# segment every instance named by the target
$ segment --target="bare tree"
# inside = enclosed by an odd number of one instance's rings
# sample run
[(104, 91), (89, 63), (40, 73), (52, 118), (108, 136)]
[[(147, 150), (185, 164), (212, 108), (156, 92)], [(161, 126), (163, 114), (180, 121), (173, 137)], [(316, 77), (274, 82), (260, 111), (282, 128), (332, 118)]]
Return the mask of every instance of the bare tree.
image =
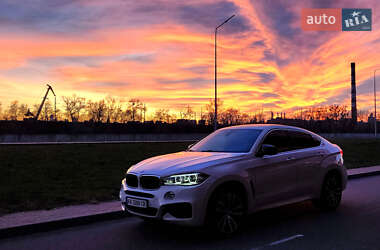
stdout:
[[(215, 103), (214, 99), (210, 99), (210, 101), (207, 105), (206, 103), (207, 118), (208, 124), (212, 124), (214, 123), (215, 113)], [(218, 112), (219, 114), (223, 112), (223, 102), (222, 100), (218, 98), (217, 100), (217, 104)], [(218, 121), (220, 117), (221, 116), (218, 116)]]
[(41, 118), (46, 121), (51, 120), (49, 119), (53, 116), (54, 118), (54, 109), (52, 103), (51, 104), (50, 100), (46, 100), (46, 101), (43, 108), (42, 107)]
[(141, 114), (143, 121), (144, 123), (146, 119), (145, 119), (147, 108), (145, 103), (144, 103), (141, 109)]
[(242, 124), (246, 124), (250, 123), (251, 119), (251, 116), (247, 113), (242, 113), (240, 117), (240, 123)]
[(221, 113), (220, 118), (221, 122), (226, 125), (231, 125), (240, 123), (240, 111), (237, 109), (232, 108), (228, 108), (228, 109)]
[(120, 118), (120, 122), (125, 123), (129, 120), (129, 118), (130, 114), (129, 114), (128, 110), (121, 110)]
[(347, 108), (347, 105), (341, 105), (340, 108), (340, 114), (339, 112), (340, 119), (344, 119), (348, 118), (350, 113)]
[(116, 108), (117, 103), (116, 99), (110, 96), (107, 96), (105, 100), (106, 110), (106, 117), (107, 123), (114, 121), (115, 121), (115, 113), (117, 106)]
[(141, 120), (141, 115), (137, 113), (143, 108), (143, 106), (142, 102), (138, 99), (130, 99), (128, 103), (128, 107), (127, 111), (126, 111), (128, 115), (132, 121), (136, 121)]
[(72, 122), (77, 121), (79, 120), (80, 114), (82, 110), (86, 107), (86, 103), (85, 98), (81, 97), (79, 97), (74, 94), (72, 97), (64, 96), (62, 98), (64, 102), (64, 106), (67, 117), (71, 119)]
[(39, 108), (39, 104), (33, 104), (32, 113), (33, 115), (37, 114)]
[(265, 110), (261, 109), (259, 111), (255, 113), (256, 118), (258, 123), (264, 123), (265, 119), (265, 116), (264, 111)]
[(9, 108), (7, 114), (8, 112), (8, 116), (10, 120), (17, 120), (18, 116), (18, 102), (17, 100), (10, 102)]
[(124, 112), (123, 113), (122, 104), (119, 102), (118, 102), (115, 108), (114, 113), (114, 114), (113, 118), (114, 122), (123, 122), (122, 120), (122, 116)]
[(187, 105), (184, 109), (180, 111), (180, 115), (181, 119), (194, 119), (195, 115), (195, 111), (193, 111), (193, 108), (189, 105)]
[(92, 121), (97, 122), (101, 122), (105, 120), (107, 113), (106, 115), (107, 108), (104, 100), (101, 100), (97, 102), (92, 102), (90, 99), (87, 104), (87, 109), (88, 115)]
[(23, 119), (26, 114), (28, 111), (28, 105), (26, 104), (20, 104), (18, 108), (18, 119)]
[(172, 123), (176, 122), (177, 118), (177, 115), (174, 113), (169, 113), (169, 115), (167, 117), (167, 121), (168, 123)]
[(325, 120), (328, 116), (327, 107), (325, 106), (321, 107), (317, 107), (315, 110), (315, 119), (318, 120)]
[(339, 106), (341, 105), (334, 104), (329, 106), (328, 111), (329, 117), (335, 120), (338, 120), (338, 118), (343, 119), (348, 117), (349, 113), (347, 110), (347, 106), (345, 105)]
[(359, 121), (368, 121), (369, 113), (369, 111), (367, 110), (358, 110), (357, 112), (357, 116)]
[(154, 115), (154, 119), (157, 121), (161, 121), (161, 122), (165, 121), (165, 122), (169, 123), (172, 117), (171, 116), (168, 109), (160, 109), (156, 110), (156, 111)]

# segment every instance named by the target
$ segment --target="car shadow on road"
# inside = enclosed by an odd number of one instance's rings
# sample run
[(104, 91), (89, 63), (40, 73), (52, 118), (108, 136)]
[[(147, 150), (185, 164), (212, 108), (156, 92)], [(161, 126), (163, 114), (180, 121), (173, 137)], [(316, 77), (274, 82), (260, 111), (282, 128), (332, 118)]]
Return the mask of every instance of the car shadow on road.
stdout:
[(196, 249), (200, 248), (227, 249), (250, 249), (261, 246), (284, 237), (288, 237), (293, 234), (299, 234), (301, 229), (308, 226), (314, 220), (327, 221), (330, 213), (323, 213), (319, 210), (313, 207), (310, 201), (293, 204), (258, 212), (248, 216), (244, 222), (240, 231), (233, 235), (220, 235), (211, 231), (206, 228), (200, 228), (186, 227), (155, 221), (146, 221), (142, 220), (136, 224), (133, 237), (134, 239), (143, 241), (142, 249), (151, 247), (158, 248), (188, 248)]

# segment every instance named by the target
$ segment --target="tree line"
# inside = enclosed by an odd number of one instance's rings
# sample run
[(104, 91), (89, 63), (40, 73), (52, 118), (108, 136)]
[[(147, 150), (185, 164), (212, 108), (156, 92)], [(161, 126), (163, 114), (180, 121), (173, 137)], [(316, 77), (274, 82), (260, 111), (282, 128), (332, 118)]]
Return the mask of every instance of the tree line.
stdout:
[[(329, 105), (313, 107), (305, 108), (293, 111), (293, 115), (292, 115), (294, 119), (307, 120), (326, 120), (330, 119), (335, 121), (344, 119), (351, 118), (351, 112), (346, 105), (331, 104), (333, 105)], [(367, 121), (371, 113), (367, 110), (357, 110), (357, 117), (359, 121)]]
[[(108, 96), (104, 99), (96, 101), (75, 95), (69, 96), (63, 96), (61, 105), (56, 109), (50, 100), (46, 100), (38, 120), (43, 120), (47, 121), (52, 120), (75, 122), (87, 121), (105, 123), (125, 123), (131, 121), (139, 122), (154, 121), (173, 123), (180, 119), (183, 120), (202, 120), (208, 124), (213, 124), (214, 120), (214, 101), (213, 99), (207, 104), (201, 107), (197, 113), (192, 105), (186, 105), (177, 111), (163, 108), (155, 109), (149, 116), (147, 115), (148, 107), (146, 103), (136, 98), (132, 98), (127, 101), (125, 101)], [(229, 107), (225, 109), (222, 101), (218, 99), (218, 122), (226, 125), (247, 123), (254, 122), (264, 122), (265, 117), (262, 109), (251, 114), (243, 112), (236, 108)], [(39, 109), (39, 105), (28, 106), (16, 100), (10, 103), (9, 106), (3, 109), (0, 102), (0, 120), (17, 120), (32, 119)]]
[[(206, 124), (214, 124), (215, 103), (213, 98), (197, 112), (191, 105), (184, 105), (182, 109), (175, 111), (168, 109), (156, 109), (147, 116), (148, 105), (139, 99), (133, 98), (126, 101), (108, 96), (106, 98), (96, 101), (75, 95), (70, 96), (63, 96), (61, 105), (56, 110), (50, 100), (47, 100), (42, 108), (39, 119), (48, 121), (53, 120), (76, 122), (88, 121), (100, 123), (124, 123), (132, 121), (137, 122), (153, 121), (160, 122), (173, 123), (180, 119), (185, 120), (201, 120)], [(254, 112), (249, 113), (243, 112), (235, 107), (225, 107), (222, 100), (218, 99), (218, 123), (226, 125), (253, 123), (262, 123), (270, 119), (289, 119), (312, 120), (338, 120), (345, 119), (350, 117), (350, 112), (346, 105), (338, 105), (336, 104), (298, 109), (291, 112), (264, 112), (263, 108), (259, 108)], [(0, 120), (22, 120), (34, 117), (38, 110), (39, 105), (28, 106), (16, 100), (10, 103), (8, 107), (3, 107), (0, 102)], [(370, 113), (365, 110), (358, 110), (358, 120), (366, 121)]]

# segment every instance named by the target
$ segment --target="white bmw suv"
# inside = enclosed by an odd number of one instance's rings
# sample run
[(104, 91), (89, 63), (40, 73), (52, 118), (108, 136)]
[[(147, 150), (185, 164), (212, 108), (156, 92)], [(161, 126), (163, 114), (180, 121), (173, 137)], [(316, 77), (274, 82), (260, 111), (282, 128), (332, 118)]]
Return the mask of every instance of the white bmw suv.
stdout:
[(244, 125), (220, 129), (193, 145), (186, 151), (149, 158), (129, 168), (122, 182), (120, 197), (123, 210), (138, 216), (186, 225), (200, 226), (206, 223), (223, 233), (232, 233), (237, 231), (245, 215), (263, 209), (311, 199), (315, 205), (324, 210), (332, 210), (337, 208), (340, 204), (342, 193), (346, 186), (347, 178), (346, 170), (343, 164), (343, 152), (338, 146), (315, 134), (306, 130), (290, 126), (274, 125)]

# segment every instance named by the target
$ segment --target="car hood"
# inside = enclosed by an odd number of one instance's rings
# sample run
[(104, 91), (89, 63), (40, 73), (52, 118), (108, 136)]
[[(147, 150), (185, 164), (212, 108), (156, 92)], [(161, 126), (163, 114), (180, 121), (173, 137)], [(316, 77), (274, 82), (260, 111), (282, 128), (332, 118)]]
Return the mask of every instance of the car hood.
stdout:
[(231, 153), (209, 152), (196, 152), (184, 151), (186, 152), (181, 152), (163, 155), (155, 157), (150, 158), (140, 162), (130, 168), (128, 172), (131, 172), (139, 174), (150, 174), (162, 176), (187, 172), (196, 171), (200, 171), (203, 169), (212, 165), (216, 165), (229, 162), (240, 158), (247, 154), (241, 153)]

